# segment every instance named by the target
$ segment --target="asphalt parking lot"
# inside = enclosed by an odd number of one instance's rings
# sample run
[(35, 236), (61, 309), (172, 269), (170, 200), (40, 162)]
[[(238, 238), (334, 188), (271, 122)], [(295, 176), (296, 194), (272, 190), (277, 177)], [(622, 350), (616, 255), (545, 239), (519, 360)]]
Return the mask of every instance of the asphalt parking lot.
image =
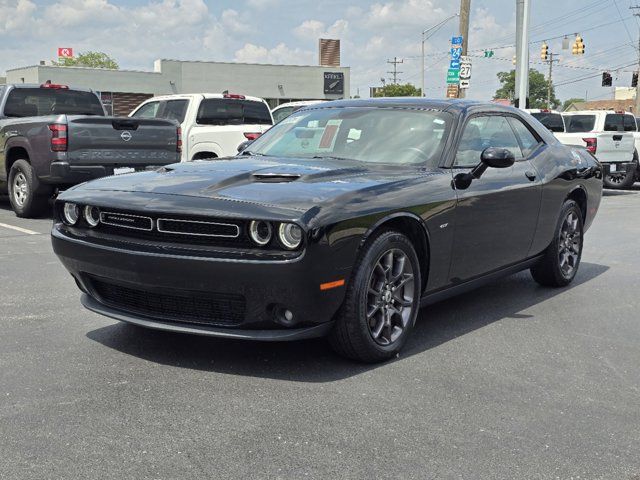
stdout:
[(640, 187), (633, 191), (607, 192), (592, 229), (588, 232), (580, 271), (572, 287), (555, 291), (539, 287), (524, 273), (501, 280), (474, 292), (425, 309), (402, 357), (376, 367), (351, 363), (337, 356), (320, 340), (286, 344), (259, 344), (171, 334), (124, 325), (82, 309), (77, 287), (52, 253), (48, 235), (51, 219), (24, 220), (14, 217), (5, 199), (0, 199), (0, 479), (76, 478), (153, 479), (204, 478), (483, 478), (640, 479)]

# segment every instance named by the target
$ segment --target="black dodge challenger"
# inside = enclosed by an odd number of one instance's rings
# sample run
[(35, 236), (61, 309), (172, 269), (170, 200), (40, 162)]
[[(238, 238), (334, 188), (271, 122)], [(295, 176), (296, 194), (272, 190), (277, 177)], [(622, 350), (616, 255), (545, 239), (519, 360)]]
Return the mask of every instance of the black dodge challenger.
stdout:
[(219, 337), (273, 341), (301, 339), (327, 335), (336, 351), (351, 358), (372, 362), (393, 357), (407, 341), (421, 306), (467, 290), (489, 280), (529, 268), (535, 281), (550, 288), (569, 285), (579, 268), (584, 236), (600, 205), (603, 168), (587, 150), (563, 146), (537, 120), (517, 109), (484, 103), (406, 98), (328, 102), (297, 111), (250, 144), (237, 157), (168, 165), (157, 170), (99, 179), (67, 190), (56, 201), (52, 236), (53, 248), (82, 291), (82, 303), (90, 310), (116, 319), (151, 328)]

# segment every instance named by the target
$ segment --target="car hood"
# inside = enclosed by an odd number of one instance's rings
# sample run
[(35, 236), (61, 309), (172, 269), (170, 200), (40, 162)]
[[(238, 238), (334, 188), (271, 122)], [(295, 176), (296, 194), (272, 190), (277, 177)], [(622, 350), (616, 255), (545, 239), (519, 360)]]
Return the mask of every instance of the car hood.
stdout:
[(135, 173), (109, 177), (88, 182), (80, 187), (83, 191), (136, 192), (150, 194), (184, 196), (249, 203), (303, 211), (343, 195), (384, 184), (399, 182), (415, 177), (416, 168), (402, 168), (380, 165), (369, 165), (361, 162), (327, 159), (303, 159), (260, 157), (253, 157), (198, 161), (168, 165), (155, 171)]

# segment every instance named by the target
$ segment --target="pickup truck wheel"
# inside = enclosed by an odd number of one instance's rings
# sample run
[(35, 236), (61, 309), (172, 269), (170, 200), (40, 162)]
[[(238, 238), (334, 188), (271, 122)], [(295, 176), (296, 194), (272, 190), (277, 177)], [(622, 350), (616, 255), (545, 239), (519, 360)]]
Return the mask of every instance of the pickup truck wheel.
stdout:
[(531, 268), (531, 274), (535, 281), (541, 285), (553, 287), (563, 287), (569, 284), (574, 278), (579, 267), (582, 252), (584, 231), (583, 226), (582, 212), (576, 202), (568, 199), (564, 204), (554, 234), (553, 240), (544, 252), (544, 256), (539, 263)]
[(9, 173), (8, 184), (10, 202), (16, 216), (28, 218), (35, 217), (43, 214), (48, 207), (48, 202), (49, 192), (43, 194), (40, 184), (30, 164), (25, 160), (17, 160), (12, 166)]
[(332, 330), (329, 335), (329, 340), (335, 351), (345, 357), (364, 362), (372, 363), (386, 360), (395, 356), (404, 345), (414, 325), (420, 304), (420, 271), (418, 257), (409, 239), (401, 233), (394, 231), (383, 231), (368, 242), (357, 262), (348, 285), (344, 302), (337, 316)]
[(604, 187), (612, 189), (623, 189), (632, 187), (636, 180), (640, 175), (639, 158), (637, 150), (634, 153), (632, 162), (634, 166), (634, 168), (627, 170), (626, 174), (622, 175), (621, 174), (615, 175), (606, 175), (603, 180)]

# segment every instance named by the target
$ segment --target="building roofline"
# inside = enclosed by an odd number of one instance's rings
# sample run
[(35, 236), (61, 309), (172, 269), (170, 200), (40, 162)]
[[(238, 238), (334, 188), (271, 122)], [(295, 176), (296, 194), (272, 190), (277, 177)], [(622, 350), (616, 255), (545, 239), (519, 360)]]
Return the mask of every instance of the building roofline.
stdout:
[(333, 68), (337, 68), (350, 69), (350, 66), (341, 66), (333, 67), (335, 66), (312, 65), (281, 64), (266, 63), (244, 62), (230, 62), (218, 61), (196, 60), (183, 60), (162, 58), (155, 61), (175, 62), (182, 63), (203, 63), (214, 64), (237, 65), (264, 66), (286, 67), (290, 67), (311, 68), (309, 67), (326, 69)]

